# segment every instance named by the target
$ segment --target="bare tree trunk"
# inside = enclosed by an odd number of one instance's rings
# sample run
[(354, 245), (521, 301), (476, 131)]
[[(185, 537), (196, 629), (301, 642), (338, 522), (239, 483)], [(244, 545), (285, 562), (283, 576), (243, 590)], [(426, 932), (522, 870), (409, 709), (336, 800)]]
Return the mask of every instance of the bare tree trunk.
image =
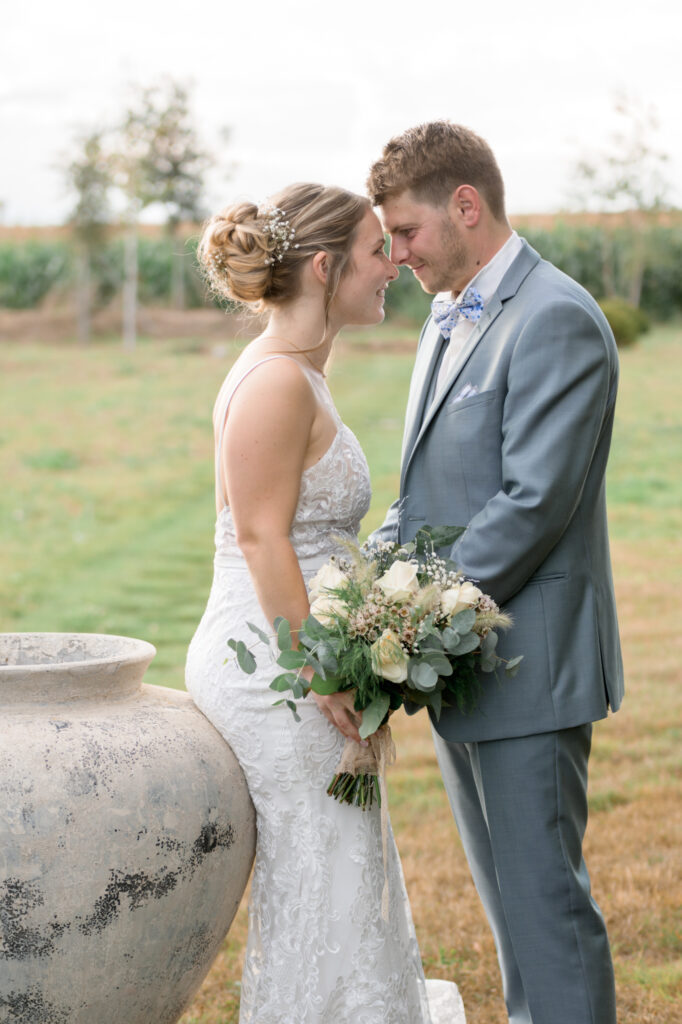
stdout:
[(644, 226), (636, 223), (632, 226), (630, 242), (630, 253), (628, 281), (628, 300), (634, 307), (639, 307), (646, 261), (647, 239)]
[(171, 237), (171, 242), (172, 247), (171, 256), (171, 297), (172, 307), (177, 310), (184, 310), (185, 306), (185, 256), (184, 245), (181, 245), (175, 237)]
[(615, 242), (612, 236), (608, 230), (604, 230), (602, 237), (602, 278), (604, 294), (607, 297), (613, 297), (616, 293), (614, 264), (615, 260)]
[(91, 281), (90, 254), (87, 246), (81, 243), (77, 250), (77, 279), (76, 296), (77, 318), (77, 333), (79, 342), (85, 346), (89, 343), (91, 335)]
[(125, 237), (124, 254), (123, 309), (123, 347), (127, 350), (134, 350), (136, 346), (137, 287), (138, 283), (138, 242), (136, 225), (133, 221), (130, 225)]

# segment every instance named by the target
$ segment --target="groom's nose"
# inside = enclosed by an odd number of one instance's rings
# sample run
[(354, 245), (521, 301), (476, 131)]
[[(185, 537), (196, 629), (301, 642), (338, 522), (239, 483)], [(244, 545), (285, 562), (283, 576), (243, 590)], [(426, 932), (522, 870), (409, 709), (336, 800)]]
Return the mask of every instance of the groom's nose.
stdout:
[(409, 254), (409, 248), (405, 240), (391, 236), (389, 258), (397, 267), (407, 261)]

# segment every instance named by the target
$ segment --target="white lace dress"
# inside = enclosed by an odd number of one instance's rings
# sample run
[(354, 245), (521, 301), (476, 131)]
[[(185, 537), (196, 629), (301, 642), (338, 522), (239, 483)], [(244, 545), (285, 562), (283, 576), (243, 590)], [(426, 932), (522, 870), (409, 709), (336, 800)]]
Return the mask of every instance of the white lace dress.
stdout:
[[(429, 981), (427, 991), (397, 850), (389, 827), (388, 859), (389, 913), (386, 922), (381, 913), (384, 866), (378, 808), (365, 811), (338, 803), (326, 794), (345, 740), (310, 700), (298, 701), (299, 724), (286, 706), (272, 707), (278, 696), (268, 685), (279, 671), (263, 646), (258, 649), (258, 669), (254, 675), (244, 675), (233, 660), (225, 665), (227, 637), (243, 638), (250, 646), (256, 638), (246, 625), (248, 620), (271, 632), (253, 589), (248, 570), (236, 543), (231, 511), (226, 505), (217, 517), (214, 579), (208, 605), (188, 651), (186, 682), (193, 699), (228, 742), (241, 763), (257, 813), (257, 849), (249, 909), (249, 931), (241, 993), (240, 1024), (464, 1024), (464, 1010), (455, 984)], [(290, 536), (306, 582), (339, 546), (337, 537), (354, 539), (371, 498), (367, 463), (355, 436), (340, 420), (323, 377), (312, 369), (304, 371), (320, 402), (326, 405), (338, 426), (334, 441), (320, 460), (304, 472)], [(229, 374), (217, 401), (218, 421), (223, 423), (232, 394), (243, 378), (232, 381)]]

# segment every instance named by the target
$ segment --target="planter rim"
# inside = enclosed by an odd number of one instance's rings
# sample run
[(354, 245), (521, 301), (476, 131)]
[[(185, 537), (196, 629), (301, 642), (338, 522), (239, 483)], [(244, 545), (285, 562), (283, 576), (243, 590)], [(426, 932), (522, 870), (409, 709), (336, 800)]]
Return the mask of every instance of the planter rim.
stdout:
[[(37, 699), (77, 699), (87, 697), (124, 695), (139, 690), (144, 671), (156, 653), (156, 648), (150, 643), (140, 639), (111, 634), (64, 632), (0, 632), (0, 702)], [(45, 653), (43, 659), (23, 664), (10, 660), (13, 654), (30, 647)], [(58, 657), (69, 643), (73, 644), (76, 657), (71, 660)], [(87, 656), (88, 644), (92, 644), (93, 656)], [(12, 684), (21, 684), (14, 693)]]

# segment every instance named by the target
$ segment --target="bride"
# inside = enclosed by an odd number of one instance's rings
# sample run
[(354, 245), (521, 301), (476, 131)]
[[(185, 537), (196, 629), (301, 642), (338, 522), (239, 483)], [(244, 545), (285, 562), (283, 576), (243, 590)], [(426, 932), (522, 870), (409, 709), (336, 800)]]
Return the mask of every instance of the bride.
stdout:
[(268, 685), (279, 669), (262, 656), (256, 674), (245, 676), (233, 661), (226, 662), (228, 636), (253, 644), (248, 620), (270, 633), (276, 615), (298, 624), (310, 613), (306, 584), (332, 553), (343, 553), (342, 539), (354, 539), (371, 498), (367, 463), (355, 436), (341, 421), (326, 385), (325, 369), (335, 337), (342, 326), (382, 321), (385, 291), (398, 272), (385, 254), (382, 228), (367, 199), (334, 187), (300, 183), (281, 191), (266, 208), (243, 202), (229, 207), (208, 221), (198, 255), (217, 294), (270, 313), (265, 330), (242, 351), (220, 390), (214, 409), (217, 520), (214, 577), (208, 605), (188, 651), (186, 681), (192, 698), (230, 744), (243, 769), (257, 813), (258, 842), (249, 909), (249, 932), (242, 983), (240, 1024), (464, 1024), (464, 1013), (456, 986), (445, 982), (425, 982), (398, 855), (389, 826), (387, 869), (389, 890), (388, 920), (381, 913), (384, 867), (379, 812), (340, 804), (325, 794), (347, 737), (360, 741), (351, 694), (310, 695), (298, 703), (298, 723)]

